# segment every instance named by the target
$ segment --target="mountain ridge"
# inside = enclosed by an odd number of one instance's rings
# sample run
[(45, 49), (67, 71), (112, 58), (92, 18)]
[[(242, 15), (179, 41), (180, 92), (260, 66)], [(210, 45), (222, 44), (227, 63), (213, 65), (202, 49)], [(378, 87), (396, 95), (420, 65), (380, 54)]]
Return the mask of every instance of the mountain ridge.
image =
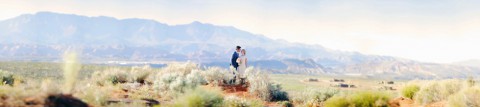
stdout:
[[(135, 18), (121, 19), (105, 16), (90, 17), (71, 14), (62, 14), (50, 12), (38, 12), (40, 13), (23, 15), (10, 19), (0, 21), (0, 37), (4, 38), (0, 42), (0, 59), (21, 59), (26, 57), (35, 60), (41, 59), (58, 60), (64, 50), (73, 49), (79, 49), (84, 60), (118, 60), (151, 61), (163, 60), (168, 61), (192, 61), (207, 65), (228, 67), (228, 62), (235, 46), (240, 45), (246, 48), (253, 65), (279, 73), (334, 74), (359, 73), (386, 74), (398, 78), (409, 77), (397, 74), (404, 72), (412, 75), (421, 70), (428, 72), (418, 76), (420, 78), (448, 78), (448, 75), (443, 74), (435, 69), (428, 68), (429, 64), (416, 61), (388, 56), (368, 55), (357, 52), (348, 52), (329, 49), (317, 44), (311, 45), (271, 39), (265, 36), (244, 31), (231, 26), (219, 26), (197, 21), (187, 24), (170, 25), (153, 20)], [(461, 70), (476, 73), (480, 70), (474, 67), (466, 68), (445, 67), (446, 69)], [(455, 76), (464, 77), (464, 73)], [(439, 65), (438, 67), (451, 65)], [(396, 67), (406, 69), (395, 69)]]

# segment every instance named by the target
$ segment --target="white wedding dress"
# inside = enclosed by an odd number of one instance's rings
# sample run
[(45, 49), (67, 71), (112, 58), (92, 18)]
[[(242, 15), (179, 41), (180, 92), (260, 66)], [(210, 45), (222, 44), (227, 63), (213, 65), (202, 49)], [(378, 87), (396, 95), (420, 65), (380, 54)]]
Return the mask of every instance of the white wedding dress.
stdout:
[(240, 78), (244, 78), (244, 74), (246, 69), (246, 56), (240, 56), (238, 59), (240, 60), (236, 61), (240, 64), (239, 65), (237, 69), (238, 75)]

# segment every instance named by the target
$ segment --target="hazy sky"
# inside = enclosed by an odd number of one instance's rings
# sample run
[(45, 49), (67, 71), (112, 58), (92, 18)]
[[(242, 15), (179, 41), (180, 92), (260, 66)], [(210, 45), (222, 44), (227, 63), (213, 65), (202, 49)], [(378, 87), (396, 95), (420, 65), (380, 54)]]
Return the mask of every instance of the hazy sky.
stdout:
[(120, 18), (139, 18), (152, 19), (171, 25), (189, 23), (193, 21), (231, 26), (257, 34), (261, 34), (274, 39), (284, 39), (288, 41), (310, 44), (319, 44), (328, 48), (349, 51), (358, 51), (365, 54), (386, 55), (407, 58), (421, 61), (446, 63), (472, 59), (480, 59), (480, 0), (474, 0), (262, 0), (172, 0), (168, 1), (140, 0), (50, 0), (0, 0), (0, 20), (11, 18), (21, 14), (48, 11), (93, 16), (105, 15)]

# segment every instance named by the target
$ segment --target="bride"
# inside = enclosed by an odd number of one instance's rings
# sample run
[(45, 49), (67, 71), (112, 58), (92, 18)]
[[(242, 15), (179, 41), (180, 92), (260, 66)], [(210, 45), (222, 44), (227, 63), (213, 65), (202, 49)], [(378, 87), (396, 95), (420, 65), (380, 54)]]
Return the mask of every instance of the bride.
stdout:
[(237, 60), (237, 62), (239, 65), (237, 69), (238, 74), (238, 78), (239, 76), (241, 80), (243, 83), (244, 78), (245, 80), (244, 74), (247, 67), (247, 61), (248, 63), (246, 56), (246, 50), (244, 49), (242, 49), (240, 53), (241, 53), (241, 54)]

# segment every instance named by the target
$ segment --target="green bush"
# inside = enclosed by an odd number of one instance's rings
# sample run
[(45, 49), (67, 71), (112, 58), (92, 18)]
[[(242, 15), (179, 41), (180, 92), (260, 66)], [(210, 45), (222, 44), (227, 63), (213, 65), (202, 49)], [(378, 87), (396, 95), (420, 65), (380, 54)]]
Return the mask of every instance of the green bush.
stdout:
[(8, 85), (13, 86), (15, 79), (12, 73), (11, 73), (7, 71), (0, 70), (0, 75), (1, 81), (2, 83), (0, 84), (4, 85)]
[(348, 104), (348, 106), (359, 107), (387, 107), (388, 102), (391, 97), (391, 95), (385, 92), (367, 91), (360, 91), (362, 92), (357, 92), (347, 95), (337, 95), (325, 101), (325, 107), (347, 107)]
[(418, 91), (420, 90), (420, 86), (419, 86), (415, 84), (408, 84), (402, 88), (401, 91), (402, 96), (406, 97), (407, 98), (413, 99), (413, 98)]
[[(345, 97), (341, 96), (334, 96), (325, 101), (324, 106), (325, 107), (348, 107), (349, 105), (349, 103)], [(310, 104), (306, 106), (308, 106), (311, 107), (315, 105)], [(320, 106), (319, 104), (318, 106)]]
[(289, 101), (281, 101), (276, 103), (282, 107), (293, 107), (293, 104)]
[(384, 92), (376, 92), (370, 91), (366, 91), (364, 92), (360, 92), (356, 93), (351, 96), (349, 96), (349, 98), (351, 102), (351, 104), (357, 107), (386, 107), (388, 102), (388, 101), (391, 97), (390, 95)]
[(190, 91), (177, 98), (174, 106), (179, 107), (222, 107), (223, 105), (223, 97), (221, 94), (220, 90), (206, 90), (199, 88), (196, 89), (191, 91)]
[(269, 87), (269, 92), (271, 97), (270, 101), (288, 101), (289, 99), (288, 93), (282, 90), (282, 88), (280, 84), (270, 84)]

